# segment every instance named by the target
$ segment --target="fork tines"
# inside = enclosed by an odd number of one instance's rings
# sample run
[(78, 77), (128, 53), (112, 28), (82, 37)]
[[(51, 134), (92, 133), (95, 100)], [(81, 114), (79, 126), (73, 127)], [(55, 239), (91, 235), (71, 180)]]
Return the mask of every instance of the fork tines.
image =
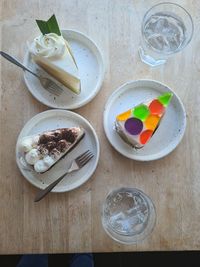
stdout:
[(94, 155), (93, 154), (90, 150), (88, 150), (82, 154), (78, 157), (76, 158), (76, 162), (79, 167), (83, 167)]
[(62, 94), (61, 93), (63, 92), (63, 89), (56, 84), (52, 82), (49, 82), (48, 87), (49, 91), (50, 91), (54, 94), (58, 96)]

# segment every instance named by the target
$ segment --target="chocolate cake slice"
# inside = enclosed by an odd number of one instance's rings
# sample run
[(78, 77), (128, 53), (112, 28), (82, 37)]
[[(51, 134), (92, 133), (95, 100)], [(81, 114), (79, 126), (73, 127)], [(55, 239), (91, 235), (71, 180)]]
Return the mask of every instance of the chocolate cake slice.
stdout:
[(21, 140), (20, 145), (20, 149), (24, 154), (24, 158), (27, 164), (32, 165), (34, 169), (37, 173), (43, 173), (47, 171), (54, 165), (72, 149), (74, 148), (79, 141), (83, 138), (85, 133), (83, 128), (79, 127), (73, 127), (69, 128), (62, 128), (44, 132), (40, 134), (25, 137)]

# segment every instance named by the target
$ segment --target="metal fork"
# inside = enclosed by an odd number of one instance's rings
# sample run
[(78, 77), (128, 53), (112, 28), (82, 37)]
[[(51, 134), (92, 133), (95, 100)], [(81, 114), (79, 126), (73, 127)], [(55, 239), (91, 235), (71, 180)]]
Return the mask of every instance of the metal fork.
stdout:
[(8, 54), (2, 51), (0, 51), (1, 56), (2, 56), (12, 63), (16, 65), (24, 70), (28, 71), (30, 73), (39, 79), (41, 84), (45, 90), (46, 89), (49, 93), (59, 96), (63, 91), (63, 89), (55, 83), (55, 82), (48, 78), (44, 77), (41, 76), (35, 73), (31, 70), (25, 66), (16, 59)]
[(39, 201), (49, 193), (64, 177), (68, 174), (72, 172), (80, 169), (84, 166), (91, 160), (94, 155), (88, 150), (82, 154), (72, 161), (71, 165), (67, 172), (66, 172), (61, 176), (44, 189), (41, 189), (37, 194), (34, 200), (34, 202), (38, 202)]

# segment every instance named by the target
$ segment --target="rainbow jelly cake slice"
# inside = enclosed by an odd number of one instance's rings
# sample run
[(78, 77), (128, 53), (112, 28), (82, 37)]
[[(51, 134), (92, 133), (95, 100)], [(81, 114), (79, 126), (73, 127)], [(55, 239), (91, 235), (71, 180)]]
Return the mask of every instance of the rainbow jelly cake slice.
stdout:
[(173, 94), (169, 92), (166, 92), (156, 98), (146, 102), (140, 104), (118, 115), (117, 115), (115, 123), (115, 128), (117, 132), (124, 141), (130, 145), (135, 148), (141, 148), (150, 140), (152, 136), (155, 132), (158, 127), (172, 98)]

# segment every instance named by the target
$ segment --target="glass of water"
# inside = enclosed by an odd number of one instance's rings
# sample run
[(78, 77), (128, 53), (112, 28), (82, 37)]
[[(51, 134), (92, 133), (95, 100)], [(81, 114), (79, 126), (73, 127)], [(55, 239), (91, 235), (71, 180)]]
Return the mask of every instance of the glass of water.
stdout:
[(169, 56), (182, 50), (191, 41), (193, 34), (193, 30), (194, 30), (192, 18), (188, 12), (184, 8), (179, 5), (172, 3), (165, 2), (167, 3), (161, 3), (154, 6), (147, 11), (143, 19), (142, 26), (142, 30), (141, 45), (139, 49), (139, 53), (142, 61), (147, 64), (151, 66), (157, 66), (165, 63)]
[(105, 230), (110, 237), (116, 241), (126, 244), (133, 244), (138, 242), (142, 240), (148, 236), (152, 231), (154, 227), (156, 219), (156, 215), (155, 208), (150, 198), (141, 191), (135, 188), (121, 188), (111, 192), (107, 197), (103, 206), (102, 213), (102, 223)]

